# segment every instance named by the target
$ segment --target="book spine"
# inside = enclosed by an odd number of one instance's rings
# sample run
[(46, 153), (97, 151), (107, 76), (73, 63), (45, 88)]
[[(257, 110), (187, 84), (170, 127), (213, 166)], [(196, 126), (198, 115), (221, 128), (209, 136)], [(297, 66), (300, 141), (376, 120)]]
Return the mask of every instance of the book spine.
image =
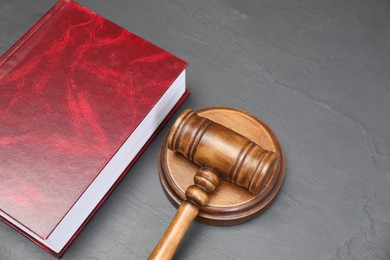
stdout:
[(72, 0), (59, 0), (52, 8), (33, 25), (17, 42), (13, 44), (11, 48), (3, 54), (0, 58), (0, 69), (17, 51), (17, 50), (21, 48), (34, 34), (38, 32), (41, 27), (45, 24), (56, 14), (70, 2)]

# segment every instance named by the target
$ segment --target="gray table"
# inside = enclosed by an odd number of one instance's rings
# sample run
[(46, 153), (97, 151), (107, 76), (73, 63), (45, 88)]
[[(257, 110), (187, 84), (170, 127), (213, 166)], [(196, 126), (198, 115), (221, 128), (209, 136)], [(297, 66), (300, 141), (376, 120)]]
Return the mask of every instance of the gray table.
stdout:
[[(280, 0), (274, 1), (184, 1), (180, 0), (146, 1), (113, 0), (109, 1), (80, 0), (80, 3), (126, 28), (187, 60), (190, 64), (188, 71), (188, 87), (193, 93), (180, 109), (189, 108), (197, 109), (212, 106), (229, 106), (244, 109), (263, 119), (277, 134), (285, 150), (287, 165), (286, 177), (279, 195), (274, 204), (263, 214), (249, 223), (232, 227), (212, 227), (197, 223), (192, 225), (176, 255), (176, 259), (390, 259), (390, 6), (388, 1), (337, 1)], [(172, 123), (173, 118), (154, 141), (66, 253), (62, 259), (146, 259), (175, 213), (175, 209), (166, 198), (161, 188), (157, 173), (157, 154), (159, 145)], [(47, 0), (0, 0), (0, 52), (4, 52), (55, 2)], [(50, 255), (4, 224), (0, 222), (0, 259), (52, 259)]]

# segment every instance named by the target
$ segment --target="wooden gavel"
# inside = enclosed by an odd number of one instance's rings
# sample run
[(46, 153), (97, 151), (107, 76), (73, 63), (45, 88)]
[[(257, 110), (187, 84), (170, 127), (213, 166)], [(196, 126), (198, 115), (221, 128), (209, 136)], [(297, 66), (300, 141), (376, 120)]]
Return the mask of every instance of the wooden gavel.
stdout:
[(208, 119), (200, 116), (191, 110), (185, 110), (179, 117), (174, 124), (169, 133), (167, 141), (167, 145), (170, 150), (177, 152), (196, 164), (200, 167), (194, 177), (194, 185), (189, 186), (185, 192), (186, 200), (183, 201), (170, 225), (149, 257), (149, 259), (171, 259), (173, 256), (185, 233), (198, 214), (201, 207), (207, 205), (209, 199), (208, 194), (216, 189), (220, 177), (232, 183), (242, 187), (254, 194), (259, 194), (265, 187), (272, 173), (274, 166), (278, 159), (278, 155), (271, 151), (266, 150), (242, 135), (230, 129)]

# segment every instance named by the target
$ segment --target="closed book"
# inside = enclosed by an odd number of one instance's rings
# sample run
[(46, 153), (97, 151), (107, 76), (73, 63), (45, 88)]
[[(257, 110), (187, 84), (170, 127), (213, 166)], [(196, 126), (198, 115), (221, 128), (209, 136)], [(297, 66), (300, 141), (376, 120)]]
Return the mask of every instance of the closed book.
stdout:
[(142, 152), (161, 126), (188, 95), (185, 85), (185, 74), (186, 62), (73, 1), (60, 0), (17, 42), (0, 59), (0, 218), (5, 222), (43, 248), (58, 257), (62, 255)]

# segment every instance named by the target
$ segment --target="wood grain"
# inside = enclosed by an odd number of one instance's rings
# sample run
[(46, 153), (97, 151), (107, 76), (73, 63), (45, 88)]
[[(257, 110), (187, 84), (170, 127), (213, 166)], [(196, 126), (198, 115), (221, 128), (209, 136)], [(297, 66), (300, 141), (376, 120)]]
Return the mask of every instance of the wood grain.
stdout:
[[(246, 189), (232, 183), (228, 176), (224, 177), (214, 192), (210, 194), (208, 204), (202, 207), (199, 213), (198, 220), (212, 225), (223, 226), (240, 224), (254, 218), (270, 205), (280, 188), (284, 178), (285, 164), (284, 153), (278, 140), (269, 127), (261, 121), (249, 113), (237, 109), (218, 107), (220, 108), (210, 108), (197, 111), (198, 114), (230, 129), (240, 133), (243, 136), (278, 155), (278, 159), (272, 167), (271, 173), (267, 179), (264, 188), (257, 194), (253, 194)], [(168, 141), (175, 142), (176, 134), (171, 132), (171, 141), (168, 135), (160, 147), (159, 166), (159, 173), (161, 182), (165, 192), (170, 200), (177, 206), (185, 199), (185, 191), (193, 182), (193, 176), (197, 173), (198, 166), (183, 156), (168, 149)], [(213, 140), (207, 139), (211, 147), (219, 147)], [(182, 121), (176, 121), (173, 127), (180, 129)], [(203, 152), (208, 158), (212, 158), (208, 150)], [(241, 149), (237, 149), (235, 153), (237, 156)], [(231, 172), (228, 170), (222, 169), (222, 171)], [(228, 140), (234, 142), (230, 137)], [(226, 153), (229, 151), (222, 150)]]
[(207, 168), (200, 168), (194, 177), (195, 184), (188, 187), (185, 193), (186, 200), (181, 204), (174, 218), (159, 242), (154, 249), (149, 257), (150, 260), (167, 259), (171, 259), (176, 251), (185, 233), (198, 214), (200, 208), (208, 203), (208, 193), (214, 191), (219, 182), (219, 176), (214, 170)]
[[(171, 259), (176, 251), (186, 231), (199, 212), (199, 208), (208, 207), (209, 197), (218, 185), (220, 177), (232, 184), (231, 189), (225, 189), (224, 197), (229, 198), (231, 194), (236, 194), (235, 187), (239, 186), (250, 192), (255, 197), (267, 197), (268, 193), (261, 194), (265, 191), (273, 190), (271, 201), (280, 188), (274, 180), (282, 181), (280, 169), (284, 172), (284, 168), (277, 167), (281, 160), (280, 152), (269, 151), (242, 135), (218, 123), (201, 116), (187, 108), (178, 118), (171, 129), (162, 145), (162, 154), (168, 149), (190, 161), (200, 167), (194, 177), (194, 184), (186, 188), (184, 201), (180, 206), (173, 220), (148, 259)], [(247, 206), (240, 211), (235, 211), (235, 220), (228, 223), (235, 224), (248, 220), (260, 212), (264, 207), (254, 212)], [(261, 122), (253, 116), (239, 110), (230, 108), (209, 108), (205, 110), (215, 113), (223, 113), (227, 111), (248, 116)], [(164, 189), (170, 189), (162, 176), (178, 175), (176, 176), (189, 175), (187, 168), (182, 171), (174, 172), (163, 171), (160, 175)], [(161, 157), (160, 163), (163, 165), (162, 170), (168, 163), (177, 164), (176, 160), (168, 162), (165, 157)], [(214, 207), (213, 211), (222, 215), (230, 215), (232, 214)], [(238, 115), (236, 123), (245, 127), (245, 121)], [(221, 221), (217, 217), (211, 221)]]

